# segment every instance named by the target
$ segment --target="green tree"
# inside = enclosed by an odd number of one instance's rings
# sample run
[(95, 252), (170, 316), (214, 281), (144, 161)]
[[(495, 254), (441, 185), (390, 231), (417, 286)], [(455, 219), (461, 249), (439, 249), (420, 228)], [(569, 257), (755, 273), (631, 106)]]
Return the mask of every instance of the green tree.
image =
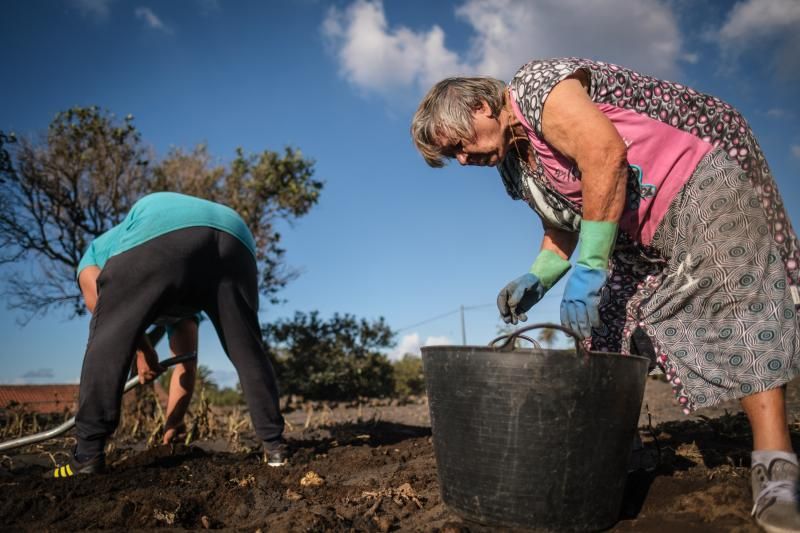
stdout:
[(268, 352), (275, 363), (284, 393), (300, 395), (308, 399), (346, 400), (364, 396), (378, 397), (391, 395), (394, 389), (393, 368), (388, 359), (380, 350), (391, 347), (394, 334), (382, 318), (372, 322), (347, 314), (335, 314), (327, 321), (321, 319), (317, 311), (307, 314), (299, 312), (290, 320), (282, 320), (263, 326)]
[(67, 306), (74, 316), (85, 312), (75, 280), (75, 270), (83, 253), (90, 242), (122, 219), (136, 200), (147, 193), (168, 190), (190, 194), (227, 204), (242, 215), (256, 238), (262, 293), (272, 298), (294, 275), (283, 264), (284, 251), (276, 225), (283, 221), (290, 222), (307, 213), (317, 202), (324, 183), (313, 179), (314, 162), (289, 147), (282, 154), (267, 150), (251, 156), (239, 148), (230, 164), (215, 163), (204, 145), (188, 153), (175, 148), (161, 162), (154, 162), (153, 151), (144, 144), (130, 114), (120, 121), (111, 113), (92, 107), (76, 107), (56, 115), (45, 134), (36, 140), (15, 138), (0, 132), (0, 265), (6, 265), (5, 293), (9, 307), (21, 311), (26, 320), (60, 306)]
[(220, 387), (213, 378), (211, 369), (204, 365), (198, 365), (197, 379), (196, 389), (205, 389), (205, 395), (210, 405), (221, 406), (228, 406), (244, 404), (244, 398), (239, 384), (237, 383), (236, 387)]
[(542, 328), (538, 334), (537, 339), (544, 344), (546, 348), (551, 348), (556, 342), (559, 330), (551, 328)]
[(17, 141), (15, 133), (6, 134), (0, 131), (0, 180), (4, 181), (7, 173), (13, 173), (14, 171), (11, 161), (11, 157), (8, 151), (8, 144), (12, 144)]
[(412, 354), (405, 354), (402, 359), (398, 360), (393, 363), (396, 395), (403, 397), (411, 395), (419, 395), (425, 392), (425, 383), (421, 358)]
[(154, 190), (174, 191), (206, 198), (229, 206), (241, 215), (254, 235), (261, 274), (260, 290), (275, 301), (275, 294), (296, 276), (296, 272), (286, 268), (282, 260), (285, 250), (280, 246), (281, 236), (275, 227), (278, 221), (291, 222), (305, 214), (317, 203), (323, 183), (313, 179), (314, 169), (312, 160), (304, 158), (300, 151), (287, 147), (282, 154), (267, 150), (250, 156), (238, 147), (234, 159), (227, 167), (214, 162), (204, 143), (189, 152), (174, 148), (154, 170)]
[(119, 121), (114, 116), (92, 108), (74, 108), (57, 114), (43, 137), (36, 142), (25, 138), (15, 139), (4, 148), (8, 156), (0, 169), (0, 265), (31, 258), (25, 269), (17, 268), (6, 280), (6, 291), (9, 307), (23, 310), (29, 317), (58, 305), (68, 304), (76, 315), (84, 312), (75, 281), (75, 270), (84, 250), (91, 240), (121, 220), (137, 198), (148, 191), (149, 153), (142, 144), (130, 115)]

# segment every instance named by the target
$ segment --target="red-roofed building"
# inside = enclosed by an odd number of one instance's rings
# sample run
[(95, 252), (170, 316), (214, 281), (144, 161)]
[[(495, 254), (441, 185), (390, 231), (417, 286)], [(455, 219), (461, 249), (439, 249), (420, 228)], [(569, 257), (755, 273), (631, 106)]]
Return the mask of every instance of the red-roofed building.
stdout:
[(18, 406), (26, 412), (47, 413), (62, 413), (66, 410), (72, 412), (76, 411), (79, 386), (75, 384), (59, 385), (0, 385), (0, 409)]
[[(74, 414), (77, 408), (79, 384), (53, 384), (51, 385), (0, 385), (0, 409), (15, 407), (29, 413), (35, 412), (45, 414), (62, 413), (66, 410)], [(154, 390), (163, 406), (166, 402), (167, 392), (156, 381)], [(130, 392), (126, 397), (131, 397), (136, 393)]]

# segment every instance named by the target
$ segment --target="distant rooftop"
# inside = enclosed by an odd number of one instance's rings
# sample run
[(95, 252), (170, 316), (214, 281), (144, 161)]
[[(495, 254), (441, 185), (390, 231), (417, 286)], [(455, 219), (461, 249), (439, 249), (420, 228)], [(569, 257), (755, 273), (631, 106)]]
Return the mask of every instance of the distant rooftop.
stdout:
[[(5, 409), (13, 407), (17, 407), (28, 413), (40, 413), (45, 414), (62, 413), (66, 410), (73, 414), (77, 409), (77, 403), (79, 388), (79, 384), (59, 384), (29, 385), (0, 385), (0, 409)], [(163, 406), (166, 402), (167, 393), (156, 380), (155, 385), (155, 392)], [(125, 394), (125, 398), (132, 398), (135, 393)]]
[(19, 406), (27, 412), (48, 413), (61, 413), (66, 410), (72, 412), (76, 411), (79, 386), (78, 384), (48, 384), (44, 385), (0, 385), (0, 409)]

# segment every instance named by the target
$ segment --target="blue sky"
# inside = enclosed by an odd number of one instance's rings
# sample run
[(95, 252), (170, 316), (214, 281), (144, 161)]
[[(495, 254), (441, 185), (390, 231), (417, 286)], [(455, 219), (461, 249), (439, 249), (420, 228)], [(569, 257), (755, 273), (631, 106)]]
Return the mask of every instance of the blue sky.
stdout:
[[(303, 274), (282, 293), (285, 305), (262, 307), (262, 321), (291, 316), (295, 311), (346, 312), (371, 319), (383, 316), (399, 332), (397, 354), (430, 342), (461, 342), (459, 313), (414, 325), (464, 306), (479, 306), (465, 311), (467, 342), (483, 345), (496, 335), (499, 323), (493, 304), (498, 289), (530, 267), (541, 238), (540, 222), (527, 205), (508, 199), (494, 169), (428, 168), (412, 147), (407, 129), (419, 98), (437, 80), (452, 74), (486, 74), (508, 80), (519, 66), (533, 58), (575, 55), (610, 61), (713, 93), (739, 108), (751, 122), (770, 163), (795, 224), (800, 224), (800, 134), (797, 84), (800, 79), (800, 3), (795, 0), (754, 0), (700, 3), (689, 0), (462, 0), (449, 2), (344, 0), (279, 2), (191, 0), (169, 2), (113, 0), (32, 0), (4, 3), (0, 25), (4, 77), (0, 87), (0, 129), (30, 136), (45, 130), (55, 113), (74, 105), (99, 105), (120, 116), (131, 113), (146, 142), (162, 157), (172, 146), (188, 148), (204, 141), (219, 160), (229, 160), (239, 145), (252, 152), (292, 145), (316, 160), (317, 176), (327, 182), (319, 206), (284, 233), (288, 262)], [(0, 382), (76, 382), (88, 332), (88, 319), (69, 320), (55, 312), (19, 328), (16, 315), (0, 305)], [(200, 358), (225, 385), (235, 382), (233, 370), (207, 322), (201, 331)], [(536, 321), (558, 321), (559, 285), (531, 313)]]

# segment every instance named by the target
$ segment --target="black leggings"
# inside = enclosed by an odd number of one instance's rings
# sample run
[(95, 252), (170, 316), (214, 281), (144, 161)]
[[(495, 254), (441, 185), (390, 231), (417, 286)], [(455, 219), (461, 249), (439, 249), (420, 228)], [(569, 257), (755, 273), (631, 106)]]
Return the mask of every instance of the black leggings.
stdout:
[(214, 325), (224, 350), (236, 368), (256, 433), (262, 440), (272, 440), (281, 436), (285, 424), (279, 410), (279, 392), (273, 368), (264, 350), (258, 318), (258, 282), (256, 262), (246, 246), (231, 234), (208, 227), (192, 227), (166, 233), (109, 259), (97, 279), (98, 299), (90, 325), (89, 338), (82, 369), (76, 425), (79, 452), (86, 454), (100, 453), (119, 422), (124, 383), (134, 355), (137, 340), (157, 317), (174, 306), (204, 310)]

